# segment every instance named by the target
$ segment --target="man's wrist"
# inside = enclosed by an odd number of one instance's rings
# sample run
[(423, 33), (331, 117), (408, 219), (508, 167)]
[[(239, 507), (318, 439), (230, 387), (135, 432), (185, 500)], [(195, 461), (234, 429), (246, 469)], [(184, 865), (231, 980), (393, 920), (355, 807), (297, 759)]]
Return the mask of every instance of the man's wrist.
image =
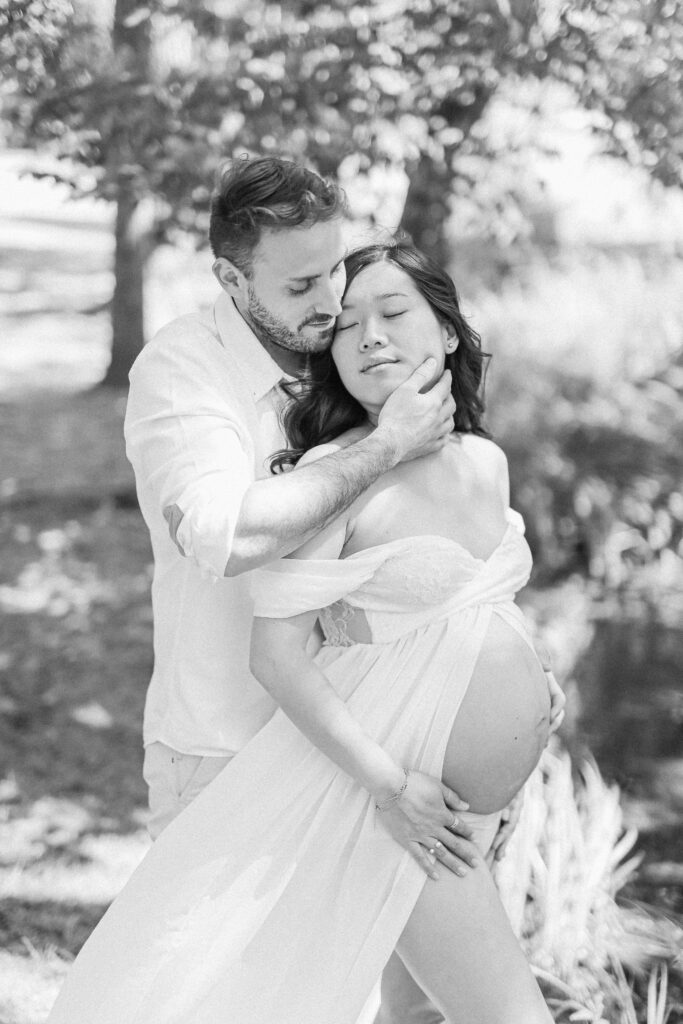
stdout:
[(403, 449), (397, 437), (396, 431), (389, 425), (380, 423), (365, 440), (377, 446), (385, 462), (384, 471), (393, 468), (401, 462), (404, 454)]

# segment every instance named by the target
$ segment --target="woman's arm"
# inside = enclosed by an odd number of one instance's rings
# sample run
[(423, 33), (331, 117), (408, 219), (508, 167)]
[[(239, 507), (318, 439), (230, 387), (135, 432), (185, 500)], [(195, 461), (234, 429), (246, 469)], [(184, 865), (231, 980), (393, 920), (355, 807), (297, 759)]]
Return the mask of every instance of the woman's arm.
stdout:
[[(255, 618), (252, 633), (251, 671), (301, 732), (331, 760), (370, 793), (380, 808), (401, 791), (406, 779), (405, 772), (382, 747), (368, 736), (306, 651), (306, 646), (317, 612), (311, 612), (284, 619)], [(463, 863), (474, 866), (474, 850), (466, 840), (471, 839), (471, 831), (458, 821), (456, 812), (468, 806), (439, 780), (411, 770), (404, 793), (380, 817), (390, 834), (405, 848), (431, 877), (438, 877), (434, 867), (435, 859), (427, 851), (437, 845), (441, 864), (458, 874), (464, 874)]]
[(376, 743), (368, 737), (306, 651), (306, 646), (318, 612), (298, 615), (288, 619), (255, 618), (252, 633), (251, 671), (296, 726), (312, 743), (369, 792), (380, 806), (400, 789), (404, 779), (403, 769)]
[[(404, 770), (382, 747), (367, 735), (307, 651), (311, 631), (317, 618), (317, 612), (309, 612), (285, 619), (255, 618), (252, 631), (251, 671), (301, 732), (331, 760), (371, 794), (380, 808), (401, 790), (406, 778)], [(451, 870), (462, 874), (462, 861), (472, 864), (472, 849), (462, 840), (471, 838), (470, 829), (456, 821), (456, 811), (468, 806), (438, 780), (418, 772), (410, 772), (408, 784), (400, 799), (379, 816), (390, 834), (409, 851), (428, 874), (435, 876), (433, 860), (426, 851), (439, 840), (442, 864)], [(339, 518), (299, 550), (294, 557), (334, 559), (341, 553), (349, 527), (349, 518)], [(307, 453), (306, 462), (329, 451), (331, 446), (324, 446), (315, 453)]]
[[(294, 723), (318, 748), (373, 795), (377, 803), (381, 804), (399, 790), (404, 780), (403, 769), (365, 734), (307, 651), (311, 634), (318, 617), (318, 610), (283, 619), (255, 618), (252, 630), (250, 670)], [(342, 552), (349, 528), (349, 515), (339, 517), (315, 537), (302, 546), (292, 557), (299, 559), (337, 559)], [(334, 452), (337, 444), (327, 444), (307, 453), (301, 461), (305, 465)]]

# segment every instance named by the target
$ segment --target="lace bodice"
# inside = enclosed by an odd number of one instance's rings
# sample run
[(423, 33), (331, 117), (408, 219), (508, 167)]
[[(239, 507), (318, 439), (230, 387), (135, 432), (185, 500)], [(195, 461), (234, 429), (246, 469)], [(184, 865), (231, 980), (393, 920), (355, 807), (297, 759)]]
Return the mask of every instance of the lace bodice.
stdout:
[(304, 611), (318, 609), (327, 644), (337, 646), (350, 646), (348, 626), (357, 609), (361, 609), (374, 642), (387, 642), (426, 623), (475, 604), (513, 602), (516, 593), (527, 582), (531, 568), (531, 554), (524, 538), (522, 518), (510, 510), (507, 529), (489, 559), (478, 559), (453, 539), (429, 535), (404, 538), (370, 548), (341, 560), (309, 560), (283, 559), (253, 574), (252, 592), (255, 600), (255, 614), (264, 617), (288, 617)]
[[(438, 537), (416, 537), (414, 546), (398, 545), (398, 550), (390, 554), (377, 568), (373, 581), (375, 587), (379, 587), (396, 600), (399, 594), (404, 593), (410, 602), (428, 607), (442, 604), (455, 594), (469, 574), (463, 571), (462, 558), (453, 556), (454, 542)], [(350, 646), (355, 642), (349, 635), (349, 627), (356, 614), (356, 607), (344, 598), (320, 610), (320, 620), (327, 644), (334, 646)], [(359, 597), (362, 608), (362, 593)]]

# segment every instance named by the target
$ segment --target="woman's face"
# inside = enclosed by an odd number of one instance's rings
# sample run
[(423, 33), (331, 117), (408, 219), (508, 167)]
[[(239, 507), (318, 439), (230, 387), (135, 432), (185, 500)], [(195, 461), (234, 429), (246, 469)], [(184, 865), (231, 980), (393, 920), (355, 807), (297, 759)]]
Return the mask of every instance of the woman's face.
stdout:
[(455, 348), (455, 336), (449, 339), (446, 326), (439, 321), (431, 307), (406, 272), (389, 261), (366, 266), (351, 282), (342, 301), (342, 311), (337, 320), (331, 353), (344, 386), (371, 415), (376, 415), (392, 392), (428, 357), (436, 357), (437, 364), (433, 379), (423, 390), (427, 390), (443, 374), (446, 351)]

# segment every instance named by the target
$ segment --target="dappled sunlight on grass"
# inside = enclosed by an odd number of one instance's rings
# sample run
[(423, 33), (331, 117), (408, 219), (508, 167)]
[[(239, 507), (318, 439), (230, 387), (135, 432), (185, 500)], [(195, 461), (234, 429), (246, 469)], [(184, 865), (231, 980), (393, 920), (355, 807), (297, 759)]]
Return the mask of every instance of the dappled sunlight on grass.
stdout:
[[(17, 794), (10, 807), (49, 796), (92, 802), (91, 812), (110, 819), (116, 829), (138, 828), (132, 817), (135, 808), (144, 806), (145, 792), (139, 773), (142, 757), (140, 730), (143, 698), (151, 669), (150, 551), (147, 533), (138, 511), (118, 507), (108, 488), (117, 484), (116, 478), (94, 477), (90, 494), (62, 493), (62, 479), (43, 481), (45, 492), (41, 502), (24, 501), (24, 489), (0, 506), (0, 541), (6, 554), (0, 569), (0, 603), (3, 613), (0, 631), (0, 738), (3, 744), (0, 771), (13, 772)], [(92, 443), (103, 451), (120, 448), (120, 422), (108, 445), (104, 433)]]
[(121, 823), (103, 814), (101, 804), (93, 798), (78, 801), (45, 797), (31, 803), (20, 801), (17, 791), (14, 804), (0, 804), (0, 962), (0, 1021), (19, 1024), (37, 1024), (45, 1018), (69, 964), (146, 852), (150, 842), (143, 825), (145, 816), (141, 807), (134, 815), (136, 830), (117, 835)]
[(22, 956), (0, 951), (0, 1018), (3, 1024), (37, 1024), (44, 1021), (68, 969), (68, 964), (52, 948), (41, 952), (26, 943)]
[(4, 951), (0, 956), (0, 1020), (20, 1024), (39, 1024), (45, 1017), (70, 962), (149, 848), (150, 841), (144, 828), (145, 814), (141, 806), (133, 812), (126, 832), (120, 832), (120, 819), (103, 813), (102, 801), (92, 796), (76, 800), (59, 799), (45, 796), (33, 802), (23, 801), (16, 790), (13, 803), (0, 804), (0, 948)]
[(141, 740), (142, 704), (152, 665), (149, 537), (135, 505), (132, 475), (123, 450), (122, 425), (125, 396), (99, 391), (84, 395), (37, 394), (0, 405), (3, 452), (0, 500), (0, 739), (0, 945), (5, 952), (0, 967), (0, 1020), (16, 1024), (38, 1024), (45, 1018), (66, 968), (66, 961), (75, 954), (148, 848)]
[[(0, 430), (3, 440), (3, 460), (0, 475), (0, 499), (18, 509), (39, 501), (48, 506), (51, 499), (72, 497), (76, 509), (81, 510), (87, 500), (100, 502), (108, 496), (134, 490), (132, 470), (124, 455), (123, 420), (126, 398), (124, 393), (108, 389), (76, 394), (70, 394), (35, 391), (20, 398), (9, 399), (0, 395)], [(17, 515), (14, 522), (21, 525), (21, 516)]]
[[(6, 840), (0, 832), (0, 869), (5, 872), (19, 864), (21, 878), (13, 880), (11, 888), (15, 894), (31, 889), (30, 878), (39, 876), (44, 869), (57, 876), (61, 872), (68, 881), (68, 869), (77, 865), (82, 868), (81, 878), (85, 878), (91, 869), (97, 874), (103, 864), (110, 873), (120, 861), (121, 869), (115, 874), (125, 876), (130, 862), (129, 849), (137, 850), (141, 836), (147, 846), (143, 812), (140, 808), (134, 819), (137, 830), (118, 833), (117, 820), (102, 813), (101, 805), (94, 799), (77, 801), (44, 797), (30, 804), (21, 804), (13, 809), (3, 806), (3, 819), (6, 826)], [(109, 881), (103, 894), (103, 898), (118, 891), (116, 881)], [(4, 876), (5, 885), (11, 876), (11, 871)]]

